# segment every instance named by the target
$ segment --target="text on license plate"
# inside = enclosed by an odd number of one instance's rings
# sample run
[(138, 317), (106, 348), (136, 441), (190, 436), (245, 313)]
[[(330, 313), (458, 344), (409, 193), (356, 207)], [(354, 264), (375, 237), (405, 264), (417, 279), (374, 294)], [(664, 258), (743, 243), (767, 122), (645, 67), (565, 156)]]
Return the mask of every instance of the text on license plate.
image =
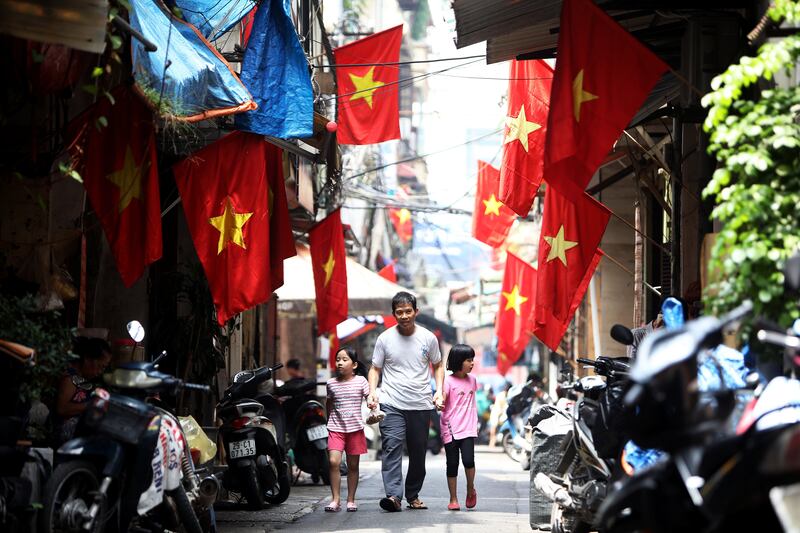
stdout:
[(248, 439), (246, 440), (230, 442), (230, 458), (234, 459), (236, 458), (256, 455), (255, 440), (253, 439)]
[(307, 429), (307, 436), (310, 441), (318, 440), (324, 438), (328, 438), (328, 431), (326, 426), (321, 425), (315, 426)]

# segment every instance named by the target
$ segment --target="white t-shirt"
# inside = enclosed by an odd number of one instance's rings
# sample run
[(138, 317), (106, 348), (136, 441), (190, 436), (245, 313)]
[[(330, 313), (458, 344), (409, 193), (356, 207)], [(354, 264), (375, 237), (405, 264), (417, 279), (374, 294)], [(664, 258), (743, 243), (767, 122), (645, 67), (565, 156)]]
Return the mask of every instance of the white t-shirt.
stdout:
[(379, 402), (401, 410), (428, 410), (434, 408), (432, 397), (430, 365), (440, 363), (442, 359), (437, 338), (433, 333), (417, 324), (413, 334), (408, 336), (400, 334), (396, 326), (388, 329), (379, 336), (376, 342), (372, 360), (373, 365), (382, 369), (382, 380)]

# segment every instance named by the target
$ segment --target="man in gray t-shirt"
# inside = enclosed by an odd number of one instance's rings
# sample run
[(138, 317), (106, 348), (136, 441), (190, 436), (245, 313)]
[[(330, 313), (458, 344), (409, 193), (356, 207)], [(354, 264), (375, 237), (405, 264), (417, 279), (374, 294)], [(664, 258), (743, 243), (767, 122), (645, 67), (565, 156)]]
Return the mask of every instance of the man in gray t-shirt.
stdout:
[[(398, 324), (382, 333), (377, 340), (369, 373), (370, 394), (368, 398), (368, 406), (372, 409), (380, 405), (386, 416), (380, 424), (382, 442), (382, 473), (386, 497), (380, 501), (380, 506), (389, 512), (400, 511), (403, 492), (402, 459), (404, 442), (408, 451), (409, 462), (405, 485), (405, 495), (410, 509), (423, 509), (427, 508), (419, 498), (419, 492), (424, 482), (428, 432), (433, 408), (441, 409), (444, 404), (443, 388), (444, 368), (437, 338), (431, 332), (415, 323), (417, 312), (416, 297), (406, 292), (398, 292), (392, 300), (392, 312)], [(436, 383), (436, 394), (432, 395), (430, 380), (430, 369), (432, 365)], [(375, 390), (382, 375), (380, 399)]]

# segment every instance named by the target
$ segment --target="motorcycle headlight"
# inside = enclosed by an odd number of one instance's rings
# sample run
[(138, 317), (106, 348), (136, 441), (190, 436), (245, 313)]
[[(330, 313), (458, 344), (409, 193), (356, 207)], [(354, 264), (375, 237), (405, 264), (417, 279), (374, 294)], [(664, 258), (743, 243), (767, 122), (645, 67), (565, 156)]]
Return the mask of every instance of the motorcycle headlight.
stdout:
[(114, 370), (111, 374), (106, 374), (104, 379), (108, 385), (120, 388), (146, 388), (155, 386), (159, 384), (160, 379), (148, 376), (147, 373), (141, 370), (119, 368)]

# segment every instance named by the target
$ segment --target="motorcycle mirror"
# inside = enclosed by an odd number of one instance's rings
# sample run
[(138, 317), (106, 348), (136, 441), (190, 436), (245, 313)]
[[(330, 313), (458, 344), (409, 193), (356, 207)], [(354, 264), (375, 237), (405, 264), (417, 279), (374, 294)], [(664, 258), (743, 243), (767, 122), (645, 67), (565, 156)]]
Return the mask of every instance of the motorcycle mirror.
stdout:
[(610, 336), (616, 341), (623, 345), (628, 346), (632, 345), (634, 341), (633, 333), (632, 333), (631, 329), (620, 324), (616, 324), (612, 326), (610, 332)]
[(784, 269), (785, 286), (796, 291), (800, 290), (800, 253), (798, 253), (789, 258), (786, 262)]
[(137, 320), (133, 320), (127, 324), (127, 330), (130, 337), (137, 343), (141, 342), (145, 336), (145, 330), (141, 323)]

